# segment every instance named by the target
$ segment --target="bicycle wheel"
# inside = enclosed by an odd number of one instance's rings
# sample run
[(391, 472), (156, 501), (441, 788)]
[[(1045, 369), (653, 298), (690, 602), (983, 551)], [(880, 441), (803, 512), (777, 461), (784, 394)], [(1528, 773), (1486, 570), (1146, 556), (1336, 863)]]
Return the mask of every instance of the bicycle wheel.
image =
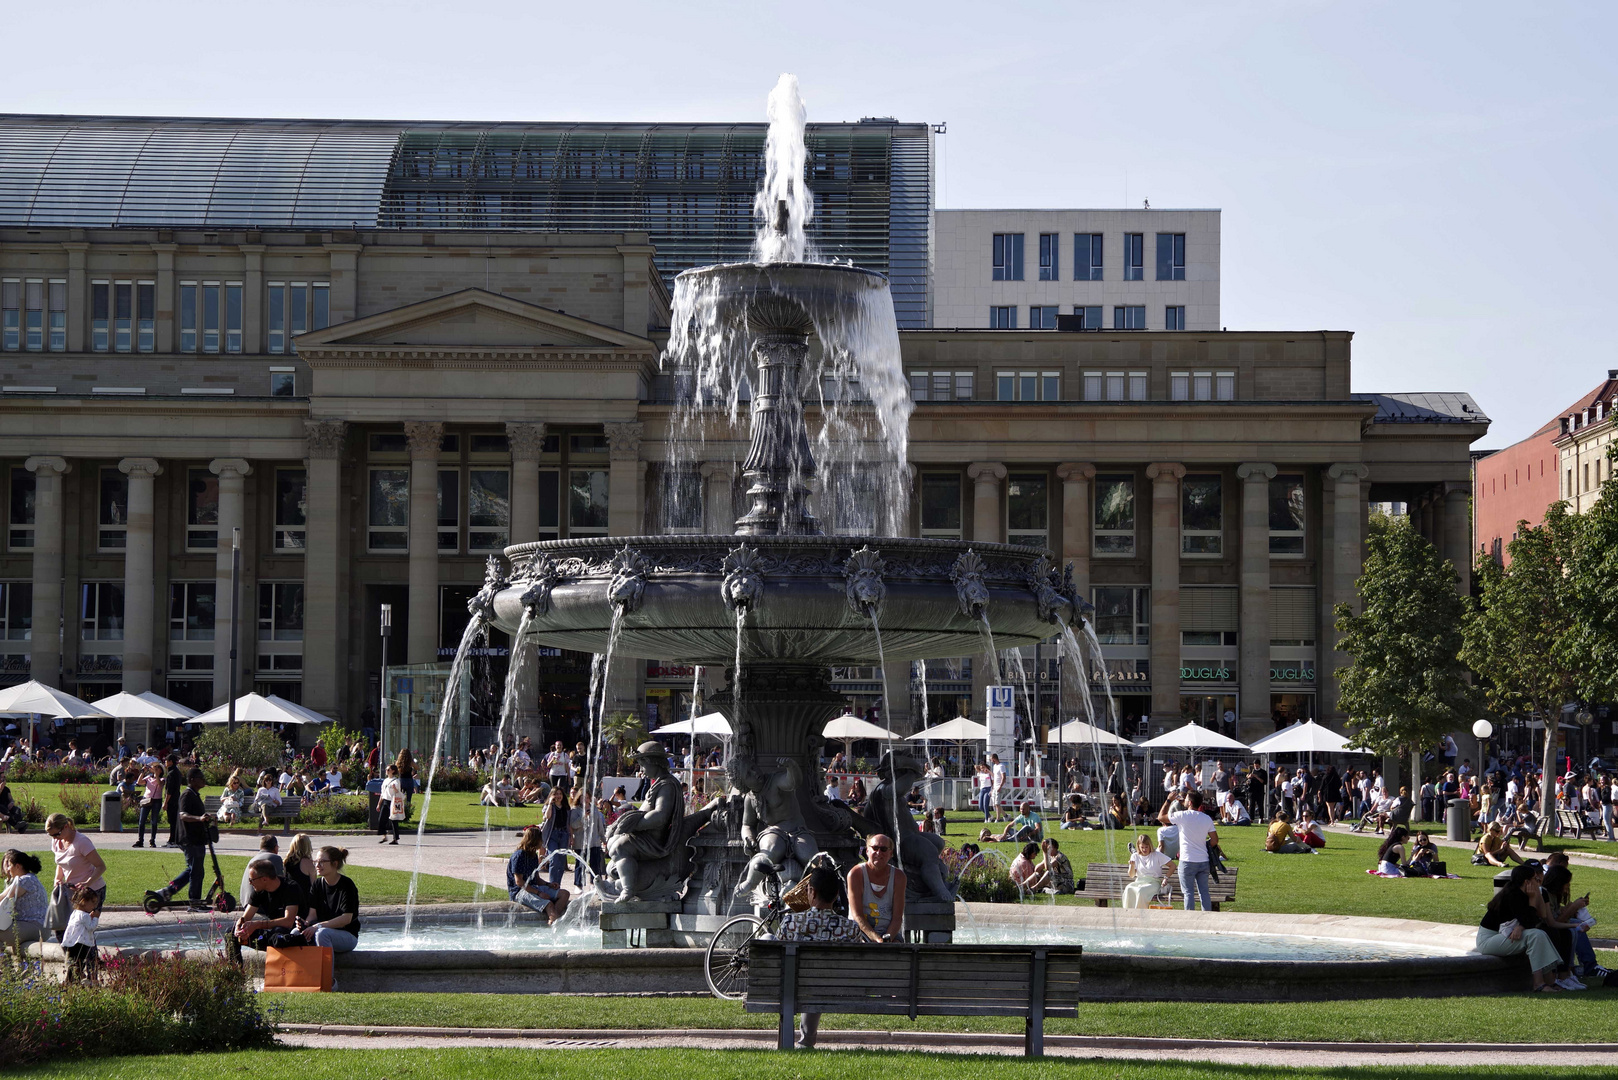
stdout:
[(713, 936), (706, 951), (705, 966), (705, 977), (711, 991), (718, 999), (737, 1000), (744, 996), (747, 989), (748, 945), (763, 929), (762, 921), (751, 915), (740, 915), (725, 922)]

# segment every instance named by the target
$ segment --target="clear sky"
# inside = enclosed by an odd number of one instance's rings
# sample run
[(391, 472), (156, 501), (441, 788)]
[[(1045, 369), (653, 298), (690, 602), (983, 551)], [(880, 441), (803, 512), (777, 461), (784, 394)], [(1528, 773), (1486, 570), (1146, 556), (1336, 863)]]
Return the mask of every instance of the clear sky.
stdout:
[(884, 115), (949, 124), (940, 142), (939, 204), (943, 207), (1219, 207), (1223, 212), (1223, 322), (1232, 329), (1354, 330), (1355, 390), (1469, 390), (1496, 423), (1482, 446), (1520, 439), (1618, 366), (1609, 322), (1615, 315), (1614, 110), (1616, 3), (1131, 2), (1125, 3), (700, 3), (305, 2), (257, 3), (77, 2), (8, 5), (0, 111), (443, 119), (718, 121), (762, 119), (765, 96), (781, 70), (799, 75), (812, 121)]

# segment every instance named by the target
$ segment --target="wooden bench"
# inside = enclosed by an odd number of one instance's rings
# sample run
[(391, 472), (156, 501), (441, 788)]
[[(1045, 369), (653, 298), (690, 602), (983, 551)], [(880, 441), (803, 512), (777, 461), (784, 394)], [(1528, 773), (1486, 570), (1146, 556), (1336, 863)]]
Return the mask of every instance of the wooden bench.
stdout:
[(798, 1012), (917, 1016), (1021, 1016), (1025, 1018), (1025, 1055), (1042, 1056), (1045, 1016), (1076, 1017), (1082, 947), (1063, 945), (849, 944), (755, 940), (749, 946), (748, 980), (744, 1006), (747, 1012), (779, 1012), (779, 1049), (794, 1049)]
[[(283, 830), (282, 835), (290, 835), (290, 825), (302, 810), (301, 800), (285, 798), (280, 806), (269, 811), (267, 815), (272, 820), (279, 819)], [(221, 800), (220, 796), (206, 796), (205, 801), (205, 811), (211, 818), (217, 818)], [(242, 823), (253, 824), (256, 820), (256, 814), (244, 808)]]
[[(1092, 863), (1087, 865), (1084, 888), (1072, 894), (1078, 899), (1093, 899), (1098, 907), (1106, 907), (1110, 901), (1121, 901), (1124, 888), (1130, 881), (1127, 865)], [(1220, 872), (1218, 882), (1210, 874), (1209, 890), (1212, 909), (1217, 912), (1224, 903), (1234, 902), (1238, 867), (1229, 867)], [(1166, 898), (1163, 902), (1179, 905), (1182, 901), (1177, 873), (1170, 873), (1164, 878)]]
[(1564, 809), (1557, 809), (1559, 835), (1565, 837), (1571, 832), (1575, 839), (1581, 838), (1584, 833), (1588, 833), (1592, 840), (1599, 839), (1599, 827), (1590, 823), (1575, 811)]

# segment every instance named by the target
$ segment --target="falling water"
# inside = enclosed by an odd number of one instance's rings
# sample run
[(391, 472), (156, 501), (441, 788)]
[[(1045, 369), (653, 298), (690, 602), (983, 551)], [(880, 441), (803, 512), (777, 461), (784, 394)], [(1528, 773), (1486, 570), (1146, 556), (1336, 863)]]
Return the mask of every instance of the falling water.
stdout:
[[(1015, 665), (1015, 671), (1021, 687), (1024, 704), (1024, 715), (1028, 718), (1027, 727), (1031, 737), (1037, 739), (1038, 720), (1028, 677), (1020, 647), (1013, 647), (1007, 651), (1009, 662)], [(1036, 742), (1034, 746), (1033, 760), (1035, 764), (1036, 778), (1038, 774), (1039, 749)]]
[(583, 778), (587, 848), (593, 839), (594, 821), (593, 811), (598, 792), (603, 732), (610, 682), (612, 661), (618, 645), (625, 608), (620, 604), (614, 604), (607, 653), (599, 654), (592, 670), (592, 702), (594, 706), (590, 720), (588, 754)]
[(453, 660), (445, 688), (418, 825), (413, 867), (407, 894), (404, 933), (408, 936), (412, 924), (421, 867), (422, 844), (429, 815), (433, 791), (432, 786), (441, 757), (446, 728), (452, 714), (460, 704), (459, 689), (466, 675), (468, 662), (473, 645), (487, 627), (487, 623), (481, 615), (474, 614), (469, 621)]
[(747, 605), (738, 605), (735, 614), (735, 649), (733, 673), (731, 677), (733, 732), (736, 747), (745, 747), (750, 753), (753, 746), (751, 723), (743, 719), (741, 707), (743, 674), (743, 639), (747, 610)]
[(813, 214), (813, 197), (804, 181), (807, 159), (805, 136), (807, 113), (795, 75), (783, 73), (769, 95), (766, 106), (769, 123), (764, 155), (765, 176), (754, 202), (754, 216), (757, 224), (753, 252), (754, 262), (769, 263), (817, 261), (806, 237), (806, 227)]
[[(1076, 683), (1083, 703), (1087, 722), (1090, 726), (1090, 750), (1096, 769), (1096, 775), (1101, 781), (1103, 803), (1100, 817), (1104, 831), (1104, 842), (1108, 863), (1115, 862), (1116, 830), (1109, 817), (1111, 786), (1107, 781), (1106, 760), (1097, 735), (1093, 706), (1090, 700), (1089, 685), (1084, 660), (1086, 654), (1072, 628), (1066, 621), (1060, 623), (1065, 654), (1070, 658)], [(1108, 677), (1103, 663), (1100, 669), (1104, 684)], [(1099, 660), (1099, 645), (1093, 658), (1093, 662)], [(1119, 753), (1120, 767), (1122, 763), (1121, 747)]]
[[(507, 734), (514, 727), (523, 670), (534, 653), (533, 645), (528, 635), (532, 616), (528, 608), (524, 607), (517, 630), (511, 641), (510, 661), (497, 730), (495, 758), (490, 765), (490, 787), (496, 790), (509, 760), (505, 758)], [(485, 860), (480, 861), (479, 900), (487, 891), (487, 859), (493, 851), (491, 824), (491, 807), (486, 805), (484, 809)], [(511, 810), (509, 804), (504, 808), (507, 826), (511, 820)], [(483, 911), (480, 905), (477, 915), (479, 928), (483, 927)]]
[[(930, 728), (926, 660), (913, 661), (912, 672), (919, 672), (919, 677), (915, 681), (919, 682), (921, 717), (921, 728), (924, 732)], [(923, 739), (923, 750), (927, 765), (931, 766), (933, 758), (930, 739)]]
[[(900, 845), (902, 834), (899, 827), (901, 809), (906, 793), (898, 790), (896, 777), (897, 766), (894, 740), (891, 734), (885, 739), (890, 769), (888, 778), (893, 810), (893, 826), (894, 864), (900, 864)], [(877, 653), (878, 670), (883, 690), (883, 727), (891, 733), (891, 699), (889, 695), (883, 649), (877, 607), (867, 604), (866, 611), (872, 625)]]

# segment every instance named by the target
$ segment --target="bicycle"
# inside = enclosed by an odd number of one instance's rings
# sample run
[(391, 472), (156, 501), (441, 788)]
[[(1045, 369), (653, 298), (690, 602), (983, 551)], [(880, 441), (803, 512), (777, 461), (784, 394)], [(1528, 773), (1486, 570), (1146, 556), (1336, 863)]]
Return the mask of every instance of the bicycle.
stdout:
[[(706, 950), (704, 972), (708, 987), (717, 998), (737, 1001), (746, 995), (750, 943), (761, 936), (773, 936), (778, 932), (783, 914), (797, 908), (782, 894), (780, 876), (781, 866), (773, 864), (763, 882), (766, 899), (762, 914), (744, 913), (725, 921), (714, 934)], [(826, 852), (820, 852), (811, 858), (799, 881), (806, 882), (809, 869), (823, 860), (836, 871), (837, 865)]]

